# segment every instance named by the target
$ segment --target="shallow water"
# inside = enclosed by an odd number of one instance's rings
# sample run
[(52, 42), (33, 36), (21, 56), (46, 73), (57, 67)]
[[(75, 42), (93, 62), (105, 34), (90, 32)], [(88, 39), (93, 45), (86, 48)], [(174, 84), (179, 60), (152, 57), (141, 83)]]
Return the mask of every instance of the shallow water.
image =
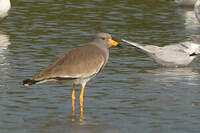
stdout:
[[(72, 86), (69, 84), (45, 84), (32, 86), (28, 88), (21, 85), (23, 80), (37, 73), (40, 69), (45, 67), (63, 53), (91, 39), (92, 35), (98, 32), (110, 32), (117, 42), (122, 38), (140, 43), (151, 44), (162, 46), (187, 40), (197, 42), (199, 41), (200, 27), (193, 15), (192, 9), (186, 9), (180, 8), (172, 1), (159, 0), (109, 1), (100, 0), (76, 2), (69, 0), (67, 2), (55, 0), (30, 0), (28, 1), (22, 0), (12, 1), (12, 9), (9, 16), (0, 23), (0, 129), (0, 133), (25, 133), (29, 132), (52, 133), (58, 132), (85, 133), (128, 133), (132, 132), (153, 133), (166, 133), (170, 132), (193, 133), (199, 133), (200, 115), (199, 108), (200, 110), (200, 71), (199, 67), (200, 61), (197, 59), (187, 67), (181, 68), (168, 68), (162, 67), (154, 63), (152, 59), (140, 52), (132, 48), (127, 47), (110, 49), (110, 57), (108, 63), (102, 72), (88, 83), (85, 90), (84, 105), (84, 118), (80, 121), (78, 101), (78, 96), (76, 103), (76, 117), (72, 119), (71, 110), (71, 98)], [(77, 94), (81, 91), (77, 90)]]

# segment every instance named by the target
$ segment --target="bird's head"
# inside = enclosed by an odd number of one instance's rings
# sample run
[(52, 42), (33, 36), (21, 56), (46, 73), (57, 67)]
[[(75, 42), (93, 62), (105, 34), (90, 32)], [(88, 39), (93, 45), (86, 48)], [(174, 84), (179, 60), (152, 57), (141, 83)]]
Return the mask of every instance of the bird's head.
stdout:
[(109, 48), (110, 47), (114, 46), (118, 46), (118, 42), (117, 42), (113, 40), (112, 39), (111, 35), (107, 33), (99, 33), (95, 35), (94, 40), (94, 41), (100, 43), (98, 44), (103, 44), (105, 46)]
[(195, 43), (189, 42), (185, 42), (181, 44), (185, 49), (183, 50), (186, 52), (191, 56), (195, 56), (195, 57), (200, 55), (200, 45)]

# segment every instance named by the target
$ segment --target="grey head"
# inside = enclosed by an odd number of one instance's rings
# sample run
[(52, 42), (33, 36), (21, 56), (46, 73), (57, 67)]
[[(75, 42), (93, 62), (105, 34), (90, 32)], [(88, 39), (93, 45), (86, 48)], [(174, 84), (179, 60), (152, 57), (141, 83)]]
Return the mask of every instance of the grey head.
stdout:
[(110, 34), (106, 33), (100, 33), (96, 34), (92, 42), (94, 42), (92, 43), (98, 46), (102, 46), (101, 47), (103, 46), (107, 48), (111, 47), (112, 46), (117, 46), (118, 44), (116, 41), (112, 40), (112, 38)]

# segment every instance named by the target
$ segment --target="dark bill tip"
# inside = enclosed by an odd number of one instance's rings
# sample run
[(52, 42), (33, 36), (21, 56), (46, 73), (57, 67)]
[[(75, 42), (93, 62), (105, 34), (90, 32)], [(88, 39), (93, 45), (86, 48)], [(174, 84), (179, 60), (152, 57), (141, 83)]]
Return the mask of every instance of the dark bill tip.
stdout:
[(120, 43), (118, 43), (117, 47), (122, 47), (122, 44)]

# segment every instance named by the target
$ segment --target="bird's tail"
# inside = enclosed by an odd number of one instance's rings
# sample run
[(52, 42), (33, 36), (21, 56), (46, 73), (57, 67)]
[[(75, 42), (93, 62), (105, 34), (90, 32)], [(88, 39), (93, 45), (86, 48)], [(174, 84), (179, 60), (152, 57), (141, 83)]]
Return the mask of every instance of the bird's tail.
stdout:
[(25, 86), (29, 86), (38, 82), (32, 79), (27, 79), (23, 81), (23, 85)]

